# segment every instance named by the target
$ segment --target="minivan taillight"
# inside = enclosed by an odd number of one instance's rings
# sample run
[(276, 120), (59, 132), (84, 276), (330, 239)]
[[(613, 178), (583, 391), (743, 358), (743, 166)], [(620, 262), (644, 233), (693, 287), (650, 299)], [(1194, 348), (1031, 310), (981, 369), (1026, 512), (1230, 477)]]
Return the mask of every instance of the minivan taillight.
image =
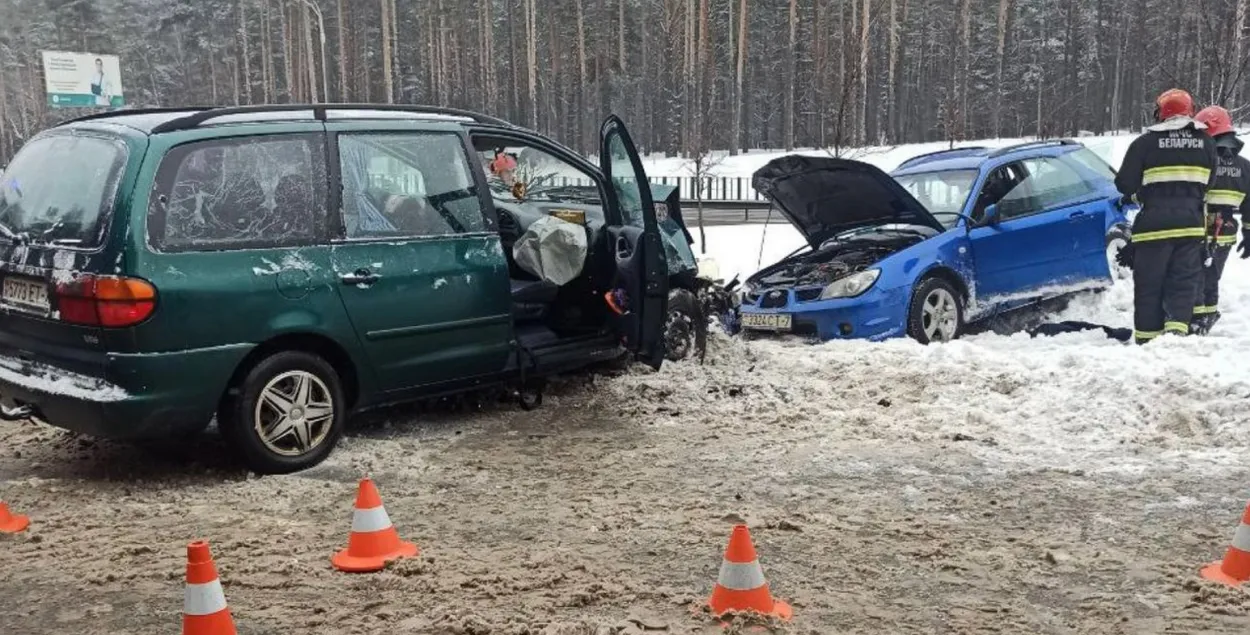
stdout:
[(149, 317), (155, 309), (156, 288), (146, 281), (135, 278), (112, 276), (98, 276), (87, 274), (76, 277), (70, 281), (59, 283), (56, 288), (59, 316), (62, 321), (77, 324), (118, 328), (136, 325)]

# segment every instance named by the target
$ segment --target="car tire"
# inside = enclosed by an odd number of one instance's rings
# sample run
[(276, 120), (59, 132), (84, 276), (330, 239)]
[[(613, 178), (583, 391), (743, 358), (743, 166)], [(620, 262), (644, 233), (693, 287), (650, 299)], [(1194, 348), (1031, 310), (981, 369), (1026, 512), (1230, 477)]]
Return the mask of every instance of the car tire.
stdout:
[(931, 277), (923, 280), (914, 288), (908, 310), (907, 329), (908, 336), (923, 344), (948, 341), (958, 338), (964, 328), (964, 299), (952, 284), (941, 278)]
[(1105, 243), (1107, 260), (1113, 284), (1118, 281), (1125, 280), (1129, 277), (1131, 270), (1120, 266), (1116, 261), (1116, 255), (1120, 249), (1127, 245), (1131, 240), (1130, 233), (1119, 227), (1114, 227), (1106, 234)]
[(707, 325), (696, 297), (687, 289), (674, 289), (669, 294), (667, 315), (664, 334), (665, 340), (665, 356), (668, 361), (680, 361), (696, 355), (701, 356), (706, 347)]
[(300, 351), (284, 351), (269, 356), (251, 368), (221, 405), (219, 413), (219, 426), (226, 442), (252, 471), (263, 474), (285, 474), (307, 469), (323, 461), (332, 451), (342, 433), (347, 417), (347, 404), (339, 375), (327, 361), (315, 355)]

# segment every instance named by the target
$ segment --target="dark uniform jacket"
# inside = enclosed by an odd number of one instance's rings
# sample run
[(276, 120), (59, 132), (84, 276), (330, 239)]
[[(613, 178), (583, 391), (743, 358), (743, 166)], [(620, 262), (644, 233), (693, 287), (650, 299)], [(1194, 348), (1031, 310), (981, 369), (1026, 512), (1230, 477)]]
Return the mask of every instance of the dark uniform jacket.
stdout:
[(1206, 195), (1207, 216), (1209, 227), (1208, 236), (1212, 237), (1219, 246), (1230, 246), (1236, 243), (1238, 226), (1233, 214), (1242, 214), (1243, 221), (1250, 207), (1250, 161), (1239, 154), (1243, 143), (1230, 134), (1229, 145), (1224, 145), (1224, 141), (1218, 141), (1218, 163), (1213, 181)]
[(1122, 194), (1132, 196), (1143, 208), (1134, 221), (1132, 240), (1136, 243), (1179, 238), (1203, 238), (1205, 234), (1204, 210), (1207, 191), (1214, 177), (1217, 158), (1215, 142), (1190, 118), (1176, 117), (1150, 128), (1130, 145), (1115, 181), (1117, 188)]

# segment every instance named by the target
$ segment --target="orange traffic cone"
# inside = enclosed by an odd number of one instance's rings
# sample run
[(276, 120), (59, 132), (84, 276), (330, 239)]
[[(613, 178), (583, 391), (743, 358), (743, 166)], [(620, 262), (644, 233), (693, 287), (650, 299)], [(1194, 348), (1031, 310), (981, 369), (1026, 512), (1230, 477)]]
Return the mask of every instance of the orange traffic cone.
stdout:
[(787, 621), (793, 617), (792, 608), (784, 602), (773, 600), (751, 540), (748, 528), (744, 525), (736, 525), (733, 529), (719, 573), (716, 585), (708, 603), (715, 615), (720, 616), (730, 611), (751, 611), (774, 616)]
[(1240, 524), (1222, 561), (1214, 562), (1201, 570), (1201, 576), (1206, 579), (1234, 586), (1238, 586), (1250, 580), (1250, 504), (1244, 513)]
[(349, 540), (347, 548), (335, 554), (331, 559), (333, 566), (341, 571), (352, 572), (368, 572), (381, 570), (388, 561), (417, 555), (419, 551), (415, 544), (402, 541), (387, 515), (376, 487), (370, 478), (363, 478), (359, 485)]
[(236, 635), (236, 631), (218, 576), (208, 543), (204, 541), (197, 541), (189, 544), (187, 550), (186, 585), (184, 599), (183, 624), (183, 635)]
[(29, 526), (30, 522), (28, 516), (12, 514), (4, 501), (0, 501), (0, 533), (17, 533), (23, 531)]

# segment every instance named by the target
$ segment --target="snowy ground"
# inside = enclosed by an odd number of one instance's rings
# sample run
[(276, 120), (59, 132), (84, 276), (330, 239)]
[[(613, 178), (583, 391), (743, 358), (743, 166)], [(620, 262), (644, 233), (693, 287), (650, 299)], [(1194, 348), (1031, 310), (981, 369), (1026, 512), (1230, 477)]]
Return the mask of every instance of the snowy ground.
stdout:
[[(562, 381), (536, 413), (492, 403), (464, 410), (392, 411), (367, 417), (324, 465), (299, 475), (258, 478), (231, 467), (215, 437), (153, 451), (94, 441), (32, 424), (0, 424), (0, 494), (35, 521), (30, 533), (0, 540), (0, 634), (157, 634), (178, 629), (185, 542), (200, 536), (211, 540), (240, 633), (580, 635), (723, 632), (697, 608), (711, 588), (731, 523), (748, 522), (774, 593), (796, 606), (790, 633), (1010, 633), (1084, 634), (1245, 633), (1250, 631), (1250, 594), (1200, 581), (1197, 568), (1223, 553), (1250, 492), (1250, 416), (1244, 407), (1250, 394), (1250, 263), (1233, 260), (1224, 286), (1226, 316), (1210, 338), (1163, 339), (1139, 349), (1086, 333), (1041, 340), (986, 334), (943, 345), (715, 340), (708, 364), (668, 364), (660, 374), (634, 369)], [(366, 472), (375, 476), (393, 522), (424, 551), (378, 575), (347, 576), (331, 570), (327, 558), (346, 541), (355, 480)], [(709, 229), (709, 244), (727, 269), (751, 269), (758, 254), (758, 227)], [(1063, 316), (1128, 325), (1128, 286), (1074, 300)], [(765, 243), (765, 264), (794, 247), (793, 230), (775, 225)]]

